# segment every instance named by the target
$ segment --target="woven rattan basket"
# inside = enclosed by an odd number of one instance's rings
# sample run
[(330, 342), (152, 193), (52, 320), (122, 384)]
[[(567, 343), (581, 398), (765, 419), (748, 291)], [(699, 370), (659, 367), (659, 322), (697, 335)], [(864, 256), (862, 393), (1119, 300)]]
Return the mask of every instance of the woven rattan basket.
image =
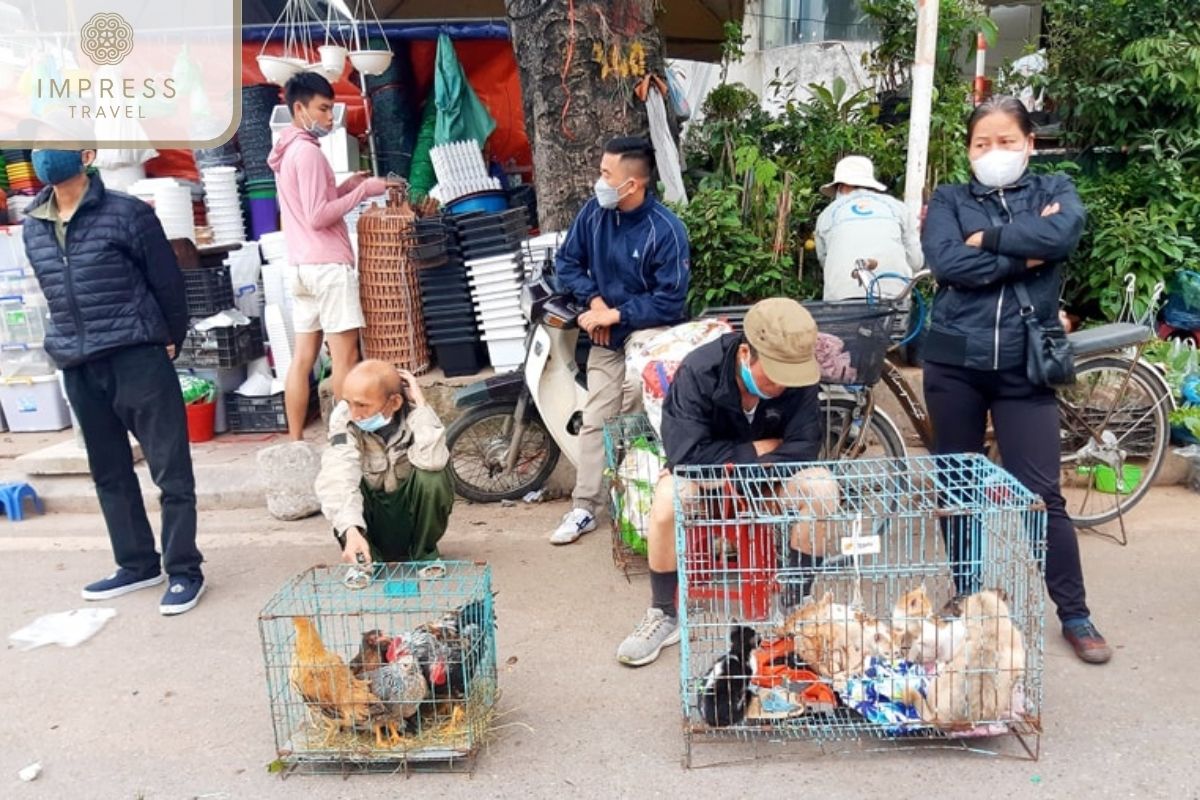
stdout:
[(418, 243), (414, 224), (417, 217), (408, 203), (405, 188), (394, 186), (389, 189), (387, 206), (373, 207), (363, 213), (358, 223), (360, 286), (360, 296), (366, 326), (363, 337), (366, 358), (386, 361), (417, 375), (429, 370), (430, 360), (421, 303), (417, 267), (410, 253)]

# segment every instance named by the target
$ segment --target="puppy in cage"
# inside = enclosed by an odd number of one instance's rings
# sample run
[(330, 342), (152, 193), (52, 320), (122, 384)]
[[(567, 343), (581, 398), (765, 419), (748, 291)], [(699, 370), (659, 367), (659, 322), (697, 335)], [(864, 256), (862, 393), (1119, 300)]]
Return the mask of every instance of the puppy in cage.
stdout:
[[(814, 461), (819, 455), (822, 437), (818, 382), (821, 374), (814, 354), (818, 327), (801, 303), (781, 297), (758, 302), (746, 315), (743, 333), (730, 333), (691, 352), (679, 366), (663, 406), (662, 441), (668, 467), (659, 476), (650, 510), (647, 540), (652, 596), (650, 609), (616, 651), (619, 663), (635, 667), (653, 663), (665, 648), (680, 642), (676, 602), (678, 586), (675, 537), (675, 497), (687, 507), (698, 508), (718, 501), (731, 521), (738, 515), (737, 498), (728, 497), (720, 480), (679, 483), (670, 473), (670, 468), (706, 465), (760, 465), (769, 471), (774, 464)], [(781, 476), (782, 496), (818, 498), (795, 510), (798, 518), (826, 513), (837, 504), (837, 488), (826, 471), (813, 469)], [(713, 552), (700, 554), (727, 568), (774, 557), (763, 536), (754, 540), (732, 524), (730, 530), (696, 546)], [(819, 563), (825, 550), (809, 544), (823, 537), (823, 531), (801, 525), (796, 529), (794, 545), (786, 555), (790, 564), (810, 567)]]

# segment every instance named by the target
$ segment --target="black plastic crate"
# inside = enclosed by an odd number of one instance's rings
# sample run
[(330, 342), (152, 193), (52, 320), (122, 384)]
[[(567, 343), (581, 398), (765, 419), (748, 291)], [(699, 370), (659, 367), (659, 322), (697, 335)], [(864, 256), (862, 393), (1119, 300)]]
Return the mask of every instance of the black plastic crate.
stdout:
[(222, 265), (218, 267), (202, 268), (184, 270), (186, 302), (189, 316), (204, 318), (234, 307), (234, 297), (229, 266)]
[(231, 393), (225, 395), (226, 415), (229, 433), (260, 432), (284, 432), (288, 430), (284, 392), (268, 396), (249, 397)]
[[(224, 396), (228, 433), (274, 432), (284, 432), (288, 430), (286, 413), (285, 394), (281, 392), (267, 396), (248, 397), (231, 392)], [(317, 414), (319, 403), (319, 393), (316, 384), (310, 386), (308, 413), (305, 420), (311, 419)]]
[(441, 344), (433, 343), (436, 361), (446, 377), (457, 377), (475, 375), (488, 365), (485, 349), (477, 339), (470, 338), (449, 341)]
[(230, 368), (241, 366), (264, 355), (264, 341), (260, 320), (252, 318), (250, 325), (227, 328), (218, 328), (201, 333), (191, 329), (176, 364), (181, 367)]

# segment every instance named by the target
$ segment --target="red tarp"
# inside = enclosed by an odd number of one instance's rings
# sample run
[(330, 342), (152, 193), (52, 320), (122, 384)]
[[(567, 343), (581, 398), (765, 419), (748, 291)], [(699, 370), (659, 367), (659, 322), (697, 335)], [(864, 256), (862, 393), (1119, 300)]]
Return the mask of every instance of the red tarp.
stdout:
[[(470, 83), (497, 123), (497, 128), (488, 141), (489, 156), (504, 165), (511, 163), (523, 167), (531, 166), (532, 160), (528, 138), (525, 131), (520, 84), (515, 59), (510, 42), (496, 39), (461, 39), (454, 42), (456, 52)], [(431, 92), (436, 40), (409, 41), (414, 80), (410, 95), (419, 106)], [(160, 157), (147, 163), (147, 174), (151, 177), (165, 176), (198, 179), (191, 152), (184, 150), (161, 150)], [(344, 79), (334, 85), (336, 100), (347, 105), (347, 127), (352, 134), (362, 136), (367, 127), (358, 87)], [(257, 66), (256, 57), (262, 49), (259, 43), (244, 43), (243, 48), (242, 85), (250, 85), (265, 82)], [(283, 43), (272, 43), (266, 48), (269, 54), (282, 53)]]

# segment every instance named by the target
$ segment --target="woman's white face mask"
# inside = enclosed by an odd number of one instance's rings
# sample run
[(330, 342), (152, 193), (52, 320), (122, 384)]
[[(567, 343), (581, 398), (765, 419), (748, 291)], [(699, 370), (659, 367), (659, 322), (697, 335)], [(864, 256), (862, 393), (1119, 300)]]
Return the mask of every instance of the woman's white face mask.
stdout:
[(991, 188), (1002, 188), (1016, 183), (1026, 169), (1029, 158), (1029, 147), (1027, 143), (1022, 149), (1009, 149), (1001, 147), (995, 147), (971, 161), (972, 171), (979, 182)]

